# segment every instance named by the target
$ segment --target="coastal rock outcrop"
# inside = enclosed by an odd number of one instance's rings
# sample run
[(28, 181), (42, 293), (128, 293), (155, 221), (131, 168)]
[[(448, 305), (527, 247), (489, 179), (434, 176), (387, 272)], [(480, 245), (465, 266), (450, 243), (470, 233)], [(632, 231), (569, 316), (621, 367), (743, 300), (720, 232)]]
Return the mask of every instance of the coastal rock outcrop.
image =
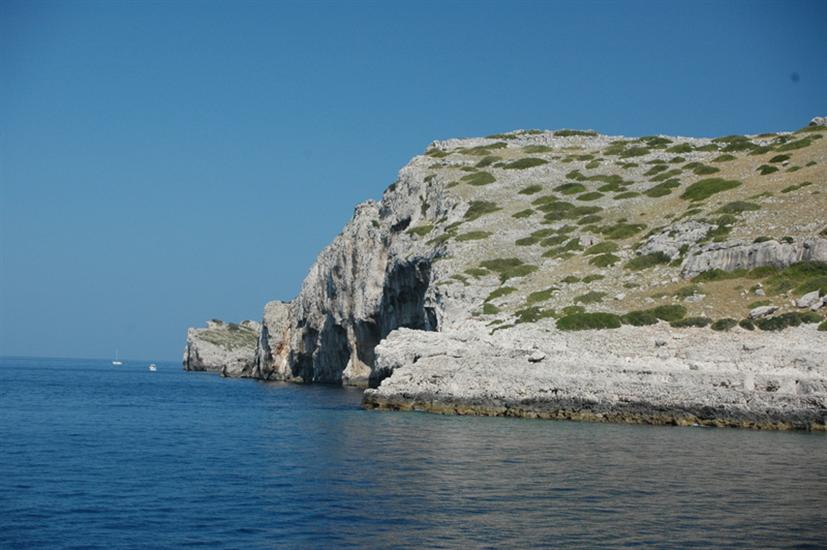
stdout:
[(377, 365), (394, 373), (376, 389), (365, 390), (364, 403), (371, 408), (424, 411), (454, 414), (508, 416), (660, 424), (722, 426), (773, 429), (825, 430), (827, 419), (827, 361), (812, 353), (814, 340), (821, 338), (813, 326), (781, 334), (747, 333), (736, 338), (716, 332), (675, 333), (666, 324), (638, 329), (627, 327), (595, 336), (590, 333), (555, 333), (535, 325), (516, 332), (489, 334), (484, 326), (470, 323), (452, 334), (400, 330), (394, 332), (377, 347)]
[(183, 358), (184, 369), (192, 371), (214, 371), (226, 376), (238, 377), (248, 375), (254, 366), (258, 339), (261, 328), (260, 324), (254, 321), (244, 321), (239, 324), (225, 322), (218, 320), (210, 320), (205, 328), (188, 328), (186, 349)]
[[(827, 127), (814, 125), (793, 132), (712, 138), (608, 136), (581, 130), (520, 130), (486, 137), (435, 141), (407, 164), (379, 199), (360, 203), (339, 235), (318, 255), (294, 300), (266, 304), (261, 324), (238, 347), (224, 345), (230, 330), (219, 326), (190, 330), (184, 367), (264, 380), (368, 386), (366, 406), (547, 417), (818, 429), (823, 403), (823, 357), (827, 356), (827, 335), (822, 306), (827, 289)], [(796, 340), (791, 349), (780, 335)]]

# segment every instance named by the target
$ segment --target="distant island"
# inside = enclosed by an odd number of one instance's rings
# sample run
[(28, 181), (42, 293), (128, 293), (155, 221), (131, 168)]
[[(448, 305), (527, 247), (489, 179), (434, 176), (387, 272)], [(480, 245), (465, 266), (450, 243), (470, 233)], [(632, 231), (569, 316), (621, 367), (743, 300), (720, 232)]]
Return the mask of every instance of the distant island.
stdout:
[(818, 117), (797, 131), (700, 139), (657, 135), (632, 138), (579, 130), (521, 130), (479, 138), (436, 141), (401, 170), (380, 201), (360, 203), (346, 227), (317, 258), (294, 301), (267, 303), (262, 321), (233, 324), (216, 320), (188, 332), (183, 368), (258, 379), (363, 386), (365, 407), (446, 413), (662, 424), (813, 430), (827, 430), (827, 139), (827, 118)]

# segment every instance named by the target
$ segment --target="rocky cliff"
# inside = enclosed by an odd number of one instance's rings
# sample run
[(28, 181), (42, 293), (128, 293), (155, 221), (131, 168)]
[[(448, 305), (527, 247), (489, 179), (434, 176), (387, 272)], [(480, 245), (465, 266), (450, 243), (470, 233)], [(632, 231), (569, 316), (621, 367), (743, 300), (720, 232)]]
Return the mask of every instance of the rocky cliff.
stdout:
[[(822, 307), (827, 289), (827, 128), (815, 121), (799, 131), (708, 139), (653, 136), (634, 138), (601, 135), (591, 131), (518, 131), (481, 138), (438, 141), (404, 167), (380, 200), (361, 203), (340, 235), (318, 256), (294, 301), (268, 303), (252, 346), (224, 372), (261, 379), (380, 386), (366, 394), (367, 404), (402, 409), (407, 395), (416, 407), (493, 414), (525, 392), (540, 416), (556, 416), (549, 411), (589, 410), (581, 416), (603, 415), (621, 401), (635, 402), (638, 418), (702, 419), (714, 403), (698, 398), (706, 392), (719, 396), (732, 425), (817, 426), (827, 414), (824, 354), (827, 344)], [(620, 355), (581, 352), (587, 343), (613, 339), (640, 344), (656, 333), (679, 348), (689, 339), (716, 338), (722, 360), (706, 362), (716, 377), (652, 370), (665, 349), (631, 345)], [(744, 381), (771, 375), (740, 368), (754, 359), (739, 346), (746, 341), (772, 351), (759, 369), (785, 369), (779, 332), (800, 343), (801, 354), (811, 357), (792, 388), (807, 387), (805, 398), (781, 402), (790, 384), (766, 402), (761, 387)], [(189, 369), (222, 361), (198, 333), (191, 329), (184, 364)], [(475, 393), (461, 372), (494, 388), (497, 366), (510, 383), (492, 393)], [(537, 353), (551, 359), (529, 363), (540, 378), (525, 375), (525, 339), (536, 338)], [(625, 390), (616, 396), (595, 388), (598, 379), (610, 380), (613, 371)], [(421, 362), (423, 357), (441, 357), (446, 349), (456, 349), (467, 361)], [(686, 410), (686, 415), (643, 415), (646, 402), (651, 410)], [(584, 378), (560, 374), (563, 365), (582, 365)], [(774, 413), (750, 419), (743, 401)], [(679, 352), (668, 358), (669, 368), (689, 365)], [(667, 392), (669, 380), (686, 386), (687, 392)], [(622, 374), (631, 362), (636, 369), (660, 375)], [(392, 359), (394, 342), (404, 350), (405, 360)], [(468, 402), (488, 404), (462, 408), (457, 402), (472, 394)], [(550, 375), (550, 370), (567, 377), (568, 385)], [(508, 410), (533, 414), (525, 404)], [(435, 379), (422, 391), (423, 375)], [(456, 377), (442, 372), (456, 367)]]

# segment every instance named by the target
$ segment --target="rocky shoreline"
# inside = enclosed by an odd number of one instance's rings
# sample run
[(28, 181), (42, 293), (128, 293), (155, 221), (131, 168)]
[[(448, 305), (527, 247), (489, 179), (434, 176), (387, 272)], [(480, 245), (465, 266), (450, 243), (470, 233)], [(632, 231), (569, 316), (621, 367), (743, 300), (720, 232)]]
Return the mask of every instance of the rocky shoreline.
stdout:
[(827, 427), (827, 363), (813, 348), (814, 341), (825, 337), (812, 326), (790, 329), (784, 333), (711, 334), (707, 331), (676, 331), (666, 326), (622, 329), (605, 333), (590, 331), (566, 335), (549, 327), (532, 327), (490, 335), (481, 327), (470, 326), (453, 334), (397, 330), (377, 348), (377, 365), (394, 373), (377, 388), (364, 391), (364, 407), (389, 410), (415, 410), (446, 414), (502, 416), (608, 422), (753, 428), (757, 429), (825, 431)]

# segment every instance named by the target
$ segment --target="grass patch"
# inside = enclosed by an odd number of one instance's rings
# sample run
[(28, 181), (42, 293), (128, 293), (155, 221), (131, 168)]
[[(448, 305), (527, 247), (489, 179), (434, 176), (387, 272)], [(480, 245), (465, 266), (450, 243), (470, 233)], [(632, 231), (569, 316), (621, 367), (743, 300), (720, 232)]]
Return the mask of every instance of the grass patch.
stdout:
[(659, 319), (650, 311), (636, 310), (627, 313), (620, 317), (623, 324), (635, 326), (644, 326), (653, 325), (657, 323)]
[(624, 222), (619, 222), (613, 225), (599, 228), (597, 230), (607, 238), (613, 240), (622, 240), (633, 236), (646, 228), (646, 226), (642, 224), (631, 224)]
[(527, 153), (549, 153), (554, 151), (554, 149), (550, 147), (543, 145), (529, 145), (524, 147), (523, 146), (523, 151)]
[(530, 293), (527, 297), (526, 302), (529, 305), (549, 300), (559, 289), (555, 287), (550, 287), (547, 289)]
[(645, 195), (650, 197), (655, 198), (671, 194), (672, 190), (680, 186), (679, 180), (675, 179), (671, 179), (664, 182), (654, 186), (644, 192)]
[(571, 331), (582, 330), (590, 330), (613, 329), (620, 328), (622, 323), (620, 317), (614, 314), (601, 312), (587, 313), (583, 312), (564, 316), (557, 321), (557, 328), (561, 330)]
[(555, 317), (556, 313), (552, 310), (544, 310), (536, 306), (531, 306), (519, 310), (515, 312), (516, 319), (515, 324), (528, 323), (533, 323), (545, 318)]
[(469, 207), (464, 216), (464, 219), (468, 221), (476, 220), (482, 216), (488, 214), (501, 210), (502, 209), (493, 202), (485, 201), (470, 201)]
[(700, 328), (705, 327), (712, 323), (711, 319), (707, 317), (691, 317), (687, 318), (669, 322), (670, 326), (674, 328)]
[(594, 191), (590, 192), (577, 196), (577, 200), (584, 201), (591, 201), (596, 200), (604, 196), (602, 192)]
[(493, 234), (487, 231), (472, 231), (466, 233), (460, 234), (456, 236), (456, 240), (460, 242), (470, 241), (477, 240), (482, 240), (487, 238)]
[(777, 155), (770, 158), (768, 162), (772, 164), (773, 163), (782, 163), (789, 160), (791, 158), (790, 155), (782, 154), (781, 155)]
[(488, 270), (481, 268), (473, 267), (465, 270), (464, 272), (469, 275), (475, 278), (479, 278), (485, 276), (489, 274)]
[(602, 302), (608, 293), (596, 291), (590, 291), (590, 292), (580, 295), (574, 298), (574, 302), (577, 303), (589, 304)]
[(715, 212), (725, 214), (732, 214), (736, 215), (744, 212), (760, 210), (760, 205), (745, 201), (734, 201), (724, 205)]
[[(674, 178), (682, 173), (682, 169), (675, 168), (659, 174), (654, 177), (652, 177), (650, 181), (657, 182), (668, 180), (673, 181), (669, 178)], [(674, 181), (678, 181), (676, 178)]]
[(482, 170), (481, 172), (476, 172), (462, 177), (461, 180), (471, 185), (476, 186), (480, 186), (487, 185), (496, 181), (495, 177), (491, 174)]
[(589, 263), (590, 264), (600, 268), (609, 267), (617, 263), (621, 260), (618, 256), (610, 253), (604, 253), (590, 258)]
[(739, 181), (733, 180), (725, 180), (721, 178), (707, 178), (696, 182), (689, 186), (681, 196), (683, 199), (695, 202), (704, 200), (715, 194), (735, 188), (743, 184)]
[(733, 155), (724, 153), (726, 154), (724, 154), (720, 155), (711, 161), (718, 163), (731, 161), (736, 159), (737, 157)]
[(565, 195), (570, 195), (585, 192), (586, 188), (583, 184), (579, 183), (565, 183), (554, 188), (554, 191), (558, 192)]
[(806, 181), (801, 183), (789, 186), (781, 190), (781, 193), (788, 193), (793, 192), (805, 187), (812, 185), (812, 182)]
[(735, 319), (729, 318), (722, 318), (712, 323), (711, 326), (712, 329), (718, 331), (728, 331), (735, 327), (739, 323)]
[(496, 306), (494, 304), (488, 303), (484, 303), (482, 309), (483, 314), (489, 315), (493, 315), (499, 313), (500, 309)]
[(768, 175), (772, 173), (777, 172), (779, 171), (778, 167), (765, 164), (760, 166), (755, 170), (757, 171), (762, 175)]
[(669, 256), (662, 252), (652, 253), (638, 256), (632, 259), (625, 264), (625, 268), (631, 270), (638, 271), (656, 266), (662, 264), (669, 263), (671, 259)]
[(505, 169), (524, 169), (538, 166), (543, 165), (549, 163), (546, 160), (538, 158), (530, 157), (526, 157), (506, 164), (502, 167)]
[(522, 277), (537, 271), (538, 267), (534, 265), (526, 264), (517, 258), (498, 258), (500, 259), (487, 260), (480, 263), (480, 266), (498, 274), (502, 283), (511, 278), (518, 277)]
[(588, 130), (588, 131), (568, 129), (562, 129), (554, 132), (554, 136), (559, 137), (572, 137), (577, 136), (590, 137), (594, 137), (598, 135), (598, 133), (594, 131)]
[(681, 305), (674, 305), (666, 305), (658, 306), (649, 310), (647, 310), (659, 319), (670, 323), (682, 319), (686, 316), (687, 312), (686, 308)]
[(478, 168), (482, 168), (487, 167), (502, 159), (501, 157), (493, 155), (486, 156), (474, 165)]
[(488, 302), (493, 300), (507, 295), (517, 291), (517, 289), (513, 287), (502, 286), (489, 293), (484, 302)]
[(608, 253), (616, 252), (619, 248), (618, 244), (614, 242), (607, 241), (590, 246), (584, 253), (586, 255), (592, 255)]
[(775, 150), (778, 152), (782, 152), (791, 151), (807, 147), (811, 145), (813, 141), (812, 137), (808, 137), (798, 140), (792, 141), (776, 147)]
[(523, 188), (519, 192), (519, 194), (527, 195), (531, 195), (541, 191), (544, 188), (538, 184), (534, 184)]
[(415, 227), (408, 230), (408, 233), (411, 234), (422, 237), (430, 233), (434, 228), (433, 224), (427, 223)]
[(529, 209), (522, 210), (513, 214), (512, 213), (512, 217), (519, 219), (530, 217), (534, 212), (534, 210), (533, 210), (529, 208)]
[(616, 200), (621, 200), (635, 197), (640, 196), (640, 193), (633, 191), (625, 191), (627, 192), (620, 193), (612, 197)]
[(689, 153), (693, 151), (693, 147), (687, 143), (682, 143), (673, 146), (666, 149), (666, 152), (672, 153), (679, 154)]

